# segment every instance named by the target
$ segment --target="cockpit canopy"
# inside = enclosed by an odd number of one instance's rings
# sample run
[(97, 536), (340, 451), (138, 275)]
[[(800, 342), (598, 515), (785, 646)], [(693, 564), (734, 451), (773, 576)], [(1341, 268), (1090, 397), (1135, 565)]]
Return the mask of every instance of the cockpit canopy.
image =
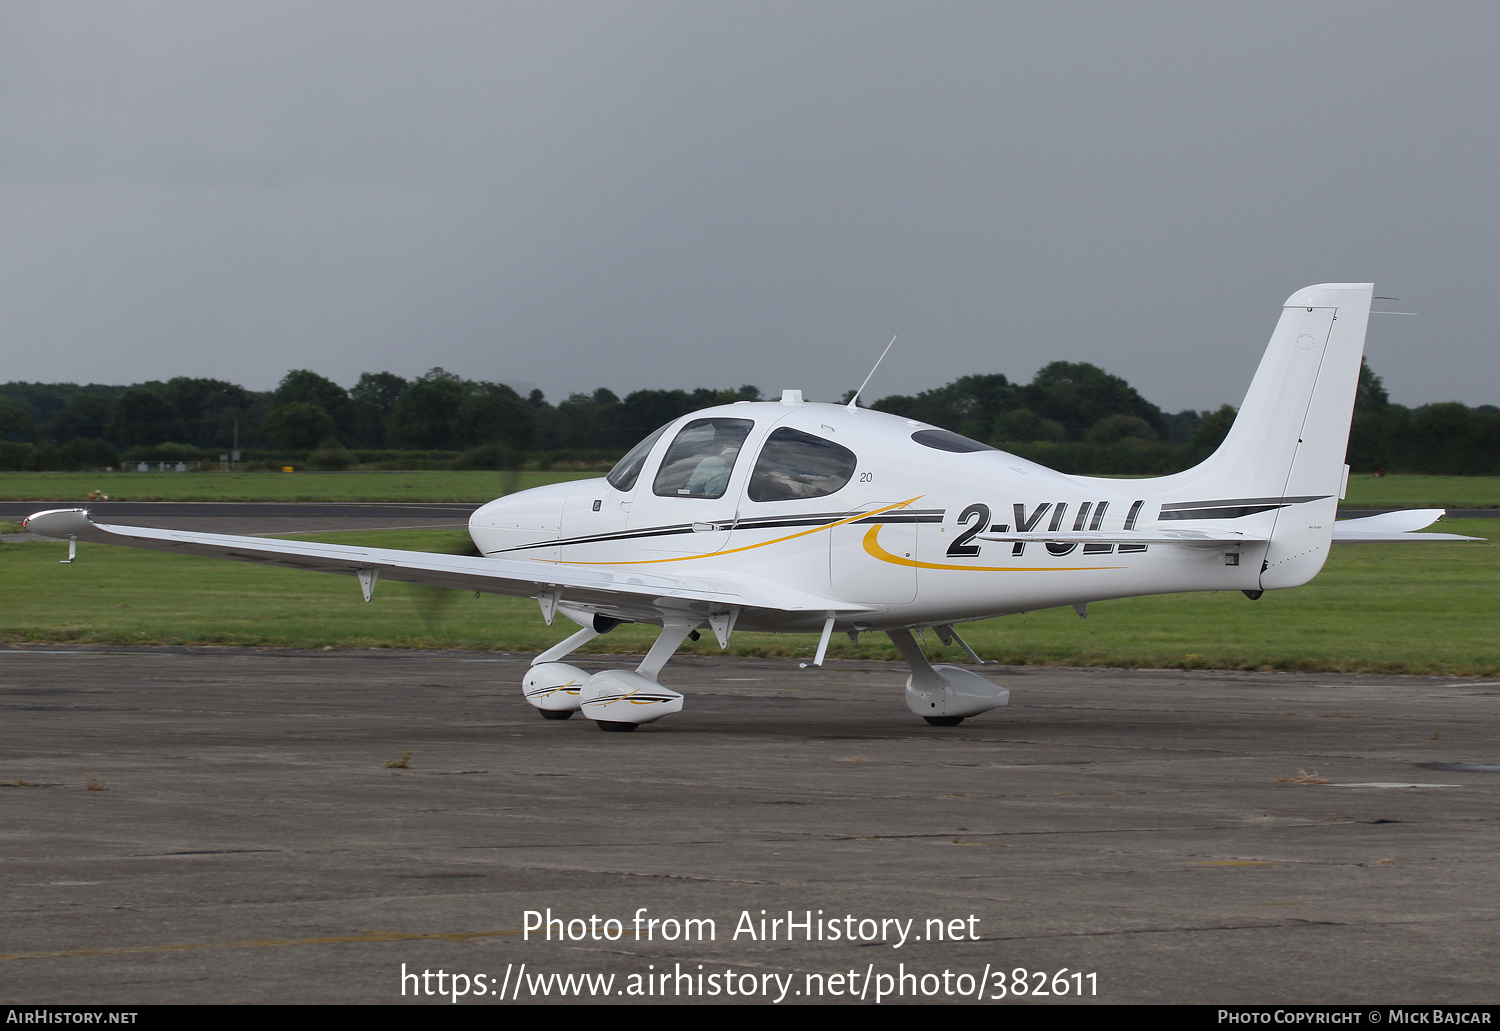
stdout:
[[(788, 426), (774, 429), (764, 441), (748, 482), (747, 497), (756, 503), (824, 497), (840, 491), (852, 478), (859, 462), (852, 450), (825, 438)], [(722, 498), (746, 440), (756, 424), (752, 419), (717, 417), (691, 420), (678, 431), (652, 480), (652, 492), (659, 497)], [(624, 493), (634, 489), (658, 440), (669, 427), (668, 423), (640, 442), (607, 474), (607, 482)]]

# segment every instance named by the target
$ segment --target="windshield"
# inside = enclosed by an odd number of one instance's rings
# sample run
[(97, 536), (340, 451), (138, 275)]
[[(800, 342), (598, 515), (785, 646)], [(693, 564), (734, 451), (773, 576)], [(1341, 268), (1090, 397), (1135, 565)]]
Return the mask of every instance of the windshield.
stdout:
[(627, 492), (634, 487), (650, 451), (670, 423), (659, 428), (632, 448), (613, 468), (606, 477), (607, 482), (620, 491)]

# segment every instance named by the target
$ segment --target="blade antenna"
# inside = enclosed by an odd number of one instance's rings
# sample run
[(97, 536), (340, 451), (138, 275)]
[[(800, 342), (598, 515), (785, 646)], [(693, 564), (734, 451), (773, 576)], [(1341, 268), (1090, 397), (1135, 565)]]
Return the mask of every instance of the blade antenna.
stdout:
[(851, 410), (856, 409), (858, 397), (878, 369), (879, 366), (897, 339), (897, 335), (894, 335), (871, 370), (854, 394), (847, 406)]

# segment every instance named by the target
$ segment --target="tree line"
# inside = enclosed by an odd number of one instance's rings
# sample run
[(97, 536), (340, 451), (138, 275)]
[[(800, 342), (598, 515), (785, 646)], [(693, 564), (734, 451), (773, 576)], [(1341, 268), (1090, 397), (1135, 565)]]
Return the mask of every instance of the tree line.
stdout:
[[(222, 380), (181, 377), (126, 386), (25, 383), (0, 384), (0, 469), (87, 469), (143, 460), (208, 459), (237, 449), (268, 466), (291, 459), (323, 468), (431, 466), (493, 468), (572, 462), (587, 466), (606, 465), (658, 426), (702, 407), (762, 397), (758, 388), (633, 391), (622, 398), (606, 388), (571, 395), (554, 406), (537, 390), (523, 397), (506, 384), (472, 380), (436, 367), (411, 381), (389, 372), (365, 373), (348, 389), (310, 370), (290, 370), (273, 391), (255, 392)], [(1160, 474), (1188, 467), (1215, 449), (1233, 423), (1235, 410), (1163, 412), (1122, 379), (1090, 364), (1058, 361), (1041, 368), (1029, 383), (1012, 382), (1001, 374), (975, 374), (918, 394), (883, 396), (870, 407), (943, 427), (1068, 472)], [(1391, 403), (1379, 377), (1363, 365), (1347, 461), (1357, 471), (1500, 474), (1500, 408), (1443, 403), (1412, 409)]]
[(145, 460), (210, 460), (237, 450), (268, 465), (297, 456), (323, 468), (348, 468), (359, 462), (401, 467), (423, 462), (493, 469), (539, 455), (605, 464), (663, 423), (704, 406), (760, 398), (757, 388), (635, 391), (622, 399), (607, 389), (571, 396), (554, 407), (538, 390), (524, 398), (506, 384), (464, 378), (438, 367), (411, 381), (390, 372), (365, 373), (348, 389), (310, 370), (288, 371), (274, 391), (256, 392), (222, 380), (186, 377), (122, 386), (10, 382), (0, 386), (0, 469), (85, 469)]
[[(915, 396), (884, 398), (873, 407), (946, 427), (1065, 472), (1084, 474), (1164, 474), (1192, 467), (1220, 445), (1235, 420), (1236, 410), (1227, 404), (1214, 411), (1183, 410), (1170, 415), (1144, 399), (1124, 380), (1087, 363), (1054, 362), (1041, 369), (1029, 384), (1011, 383), (999, 374), (969, 376)], [(1472, 475), (1500, 475), (1500, 406), (1471, 407), (1451, 401), (1410, 408), (1391, 402), (1382, 380), (1362, 361), (1346, 460), (1354, 471)]]

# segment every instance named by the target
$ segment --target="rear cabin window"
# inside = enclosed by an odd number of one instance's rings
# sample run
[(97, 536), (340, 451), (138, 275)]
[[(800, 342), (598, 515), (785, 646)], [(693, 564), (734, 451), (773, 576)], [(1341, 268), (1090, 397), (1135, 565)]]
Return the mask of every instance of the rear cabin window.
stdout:
[(754, 424), (753, 420), (724, 418), (715, 418), (690, 421), (678, 434), (670, 446), (653, 483), (653, 490), (656, 495), (668, 497), (720, 498), (725, 493), (730, 475), (744, 441)]
[(910, 437), (914, 442), (933, 449), (956, 453), (966, 453), (998, 449), (947, 430), (933, 429), (915, 431)]
[(770, 434), (750, 478), (748, 494), (751, 501), (762, 502), (823, 497), (835, 493), (849, 482), (857, 468), (857, 459), (852, 451), (834, 442), (796, 429), (780, 428)]

